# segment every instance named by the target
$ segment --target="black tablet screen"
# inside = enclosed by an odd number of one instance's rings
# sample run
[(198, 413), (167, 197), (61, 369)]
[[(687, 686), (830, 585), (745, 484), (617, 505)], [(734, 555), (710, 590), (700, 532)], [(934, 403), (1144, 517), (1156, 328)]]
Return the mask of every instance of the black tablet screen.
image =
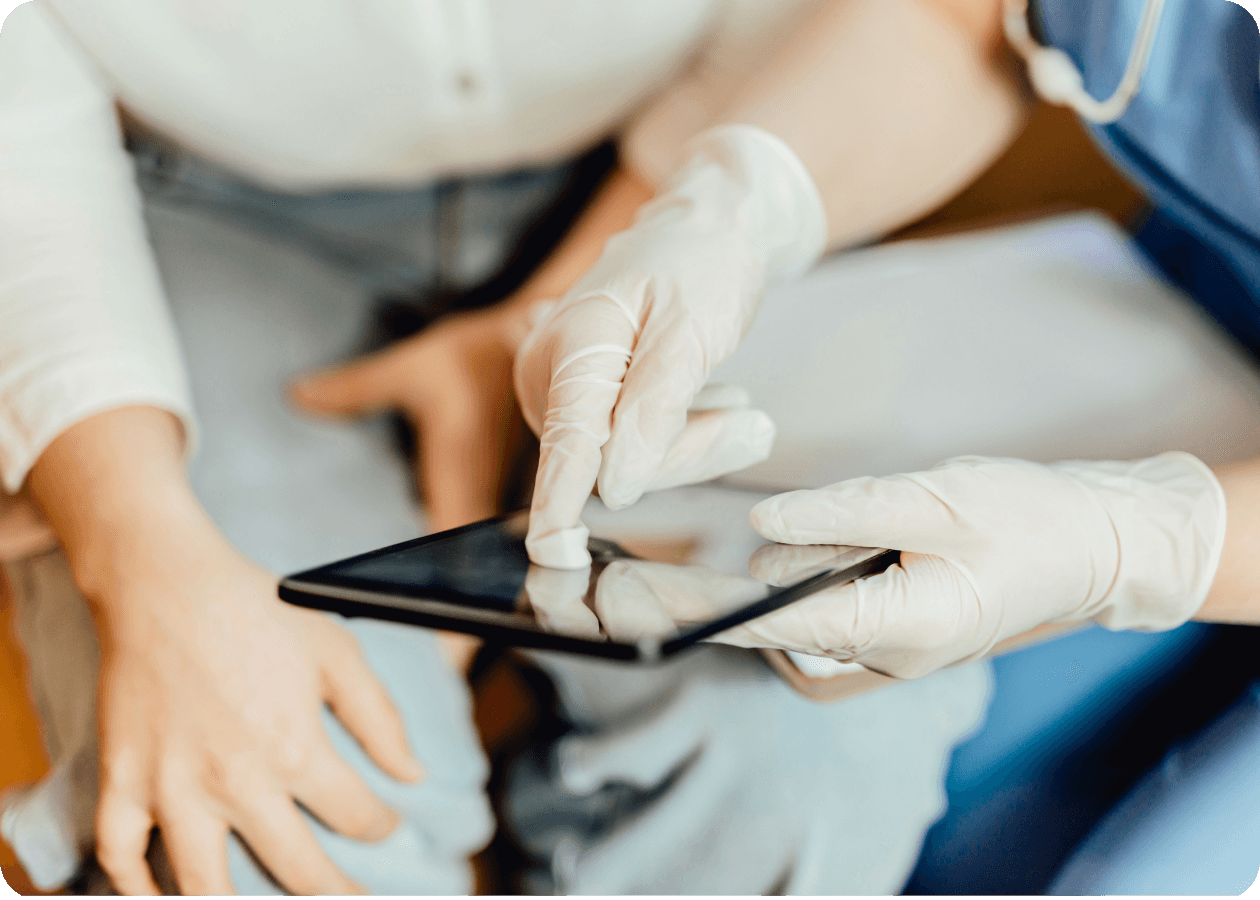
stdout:
[[(550, 635), (583, 642), (643, 647), (645, 641), (660, 646), (698, 639), (779, 607), (877, 556), (880, 551), (841, 547), (790, 547), (768, 544), (747, 525), (747, 511), (758, 496), (692, 488), (644, 500), (633, 513), (589, 512), (591, 567), (580, 570), (554, 570), (531, 565), (524, 546), (529, 514), (521, 512), (355, 557), (286, 579), (281, 595), (294, 602), (319, 606), (293, 592), (331, 588), (350, 606), (322, 605), (348, 614), (373, 615), (504, 637), (505, 630)], [(853, 577), (887, 566), (886, 562), (854, 573)], [(381, 604), (387, 613), (372, 612), (371, 604)]]

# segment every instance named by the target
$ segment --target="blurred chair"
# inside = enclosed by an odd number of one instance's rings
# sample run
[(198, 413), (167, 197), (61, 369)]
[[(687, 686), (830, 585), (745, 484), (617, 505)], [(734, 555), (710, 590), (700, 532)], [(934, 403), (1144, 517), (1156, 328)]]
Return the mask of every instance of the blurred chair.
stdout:
[[(0, 792), (40, 778), (48, 768), (35, 714), (25, 690), (25, 662), (14, 640), (11, 612), (6, 599), (7, 591), (3, 570), (0, 568)], [(0, 872), (8, 885), (20, 894), (36, 893), (9, 847), (0, 840)]]
[[(1162, 634), (1114, 634), (1094, 629), (999, 659), (994, 663), (995, 691), (987, 723), (954, 753), (947, 782), (950, 809), (929, 834), (917, 868), (905, 891), (912, 894), (1039, 894), (1047, 891), (1082, 841), (1144, 775), (1159, 768), (1168, 750), (1207, 730), (1259, 674), (1260, 629), (1193, 624)], [(1146, 879), (1146, 893), (1218, 893), (1222, 874), (1186, 864), (1185, 854), (1167, 864), (1180, 867), (1175, 878)], [(1196, 828), (1201, 842), (1222, 844), (1232, 819), (1204, 812)], [(1057, 889), (1129, 893), (1117, 884), (1091, 883), (1076, 863), (1076, 879)], [(1143, 847), (1129, 846), (1126, 859), (1093, 858), (1096, 869), (1133, 862)], [(1148, 807), (1128, 814), (1127, 826), (1159, 813)], [(1156, 848), (1155, 835), (1133, 835), (1148, 850)], [(1237, 882), (1238, 854), (1233, 846), (1230, 869)], [(1260, 846), (1256, 847), (1253, 867), (1260, 867)], [(1115, 852), (1113, 841), (1102, 852)]]

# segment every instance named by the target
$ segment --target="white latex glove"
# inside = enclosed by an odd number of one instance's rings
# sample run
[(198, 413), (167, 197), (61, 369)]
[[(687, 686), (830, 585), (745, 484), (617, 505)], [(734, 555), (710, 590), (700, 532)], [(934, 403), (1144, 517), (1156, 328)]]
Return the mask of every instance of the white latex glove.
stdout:
[(711, 621), (764, 597), (767, 592), (766, 584), (752, 579), (722, 574), (704, 565), (680, 565), (639, 560), (616, 560), (607, 566), (597, 582), (594, 600), (595, 609), (606, 631), (620, 641), (635, 641), (645, 637), (666, 638), (685, 628)]
[(683, 565), (635, 559), (618, 559), (609, 563), (598, 576), (592, 600), (593, 609), (586, 604), (591, 570), (561, 570), (531, 565), (524, 587), (540, 625), (548, 631), (594, 638), (603, 633), (616, 640), (630, 642), (645, 638), (668, 638), (681, 630), (713, 621), (767, 596), (769, 585), (788, 585), (827, 567), (849, 565), (871, 555), (875, 551), (831, 546), (794, 547), (774, 544), (760, 548), (749, 565), (756, 578), (727, 575), (703, 565)]
[(526, 575), (524, 589), (540, 626), (548, 631), (597, 639), (601, 632), (600, 621), (584, 601), (589, 588), (590, 568), (565, 570), (531, 566)]
[(701, 134), (689, 148), (690, 158), (661, 195), (641, 209), (633, 226), (610, 239), (595, 266), (564, 298), (539, 310), (539, 319), (517, 354), (514, 370), (515, 389), (525, 420), (540, 438), (540, 454), (527, 545), (532, 561), (555, 568), (582, 568), (590, 563), (580, 512), (598, 478), (600, 497), (614, 510), (631, 504), (645, 491), (705, 480), (765, 459), (773, 439), (773, 425), (763, 412), (749, 409), (743, 391), (711, 387), (701, 396), (709, 372), (734, 350), (751, 323), (764, 288), (771, 279), (798, 273), (813, 263), (824, 247), (826, 230), (822, 201), (807, 171), (787, 145), (769, 133), (750, 126), (724, 126)]
[(594, 610), (585, 603), (590, 586), (590, 569), (563, 570), (531, 565), (526, 577), (525, 591), (540, 626), (547, 631), (596, 639), (603, 633), (618, 641), (635, 641), (645, 637), (669, 637), (682, 627), (709, 621), (766, 595), (766, 584), (751, 579), (724, 575), (704, 566), (689, 566), (620, 558), (608, 564), (599, 575), (592, 600)]
[(857, 478), (821, 489), (786, 493), (761, 502), (751, 512), (752, 525), (766, 538), (792, 544), (845, 544), (900, 549), (901, 563), (880, 574), (814, 595), (777, 612), (724, 633), (715, 640), (747, 647), (777, 647), (859, 663), (893, 677), (914, 678), (944, 666), (984, 656), (997, 642), (1044, 624), (1092, 620), (1112, 629), (1164, 630), (1186, 622), (1202, 605), (1215, 575), (1225, 532), (1225, 499), (1212, 471), (1190, 454), (1175, 452), (1133, 462), (1068, 462), (1045, 466), (1023, 461), (966, 457), (948, 461), (928, 471), (882, 478)]

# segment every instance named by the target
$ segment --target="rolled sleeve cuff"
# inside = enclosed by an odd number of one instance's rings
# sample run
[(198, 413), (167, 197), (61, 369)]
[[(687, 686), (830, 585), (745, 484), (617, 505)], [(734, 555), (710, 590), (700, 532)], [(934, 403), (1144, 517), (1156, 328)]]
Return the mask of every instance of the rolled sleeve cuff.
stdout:
[(37, 459), (56, 437), (72, 426), (98, 413), (129, 406), (148, 406), (165, 410), (176, 416), (183, 430), (185, 463), (191, 463), (198, 444), (198, 428), (187, 388), (139, 367), (130, 367), (113, 363), (84, 363), (28, 379), (18, 389), (0, 390), (0, 481), (7, 492), (17, 494)]

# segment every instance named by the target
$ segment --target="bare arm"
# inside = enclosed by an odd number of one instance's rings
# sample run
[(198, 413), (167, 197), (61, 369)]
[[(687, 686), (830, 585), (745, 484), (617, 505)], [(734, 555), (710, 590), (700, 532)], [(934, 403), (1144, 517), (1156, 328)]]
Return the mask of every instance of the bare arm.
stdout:
[(373, 356), (294, 382), (292, 399), (308, 411), (326, 415), (359, 415), (390, 408), (402, 410), (419, 434), (419, 455), (416, 474), (431, 530), (443, 530), (495, 515), (515, 413), (510, 369), (515, 349), (528, 331), (530, 310), (537, 301), (558, 298), (594, 263), (608, 237), (628, 226), (638, 208), (652, 196), (655, 189), (624, 167), (609, 177), (579, 221), (542, 266), (513, 297), (491, 309), (452, 317)]
[(1260, 543), (1260, 460), (1250, 460), (1220, 467), (1215, 471), (1225, 492), (1227, 513), (1226, 531), (1220, 564), (1209, 596), (1195, 618), (1204, 621), (1224, 623), (1260, 625)]
[[(916, 220), (953, 197), (989, 166), (1009, 145), (1026, 122), (1033, 100), (1002, 38), (1000, 0), (851, 0), (827, 4), (757, 73), (721, 117), (721, 121), (755, 125), (775, 133), (795, 150), (820, 186), (827, 212), (831, 247), (842, 247), (870, 240)], [(521, 304), (562, 295), (595, 262), (606, 239), (628, 225), (638, 207), (654, 196), (655, 188), (628, 168), (619, 168), (569, 235), (513, 300)]]
[[(733, 102), (722, 120), (760, 126), (777, 134), (796, 150), (818, 183), (826, 204), (832, 247), (847, 246), (876, 237), (920, 217), (962, 189), (1005, 149), (1023, 123), (1029, 99), (1001, 51), (999, 0), (850, 0), (829, 4), (805, 24)], [(656, 189), (624, 166), (616, 171), (560, 246), (513, 298), (493, 311), (455, 318), (368, 359), (296, 383), (293, 396), (304, 408), (324, 414), (353, 415), (391, 407), (403, 410), (421, 434), (418, 478), (433, 529), (448, 528), (493, 514), (513, 415), (510, 385), (511, 357), (528, 329), (529, 310), (537, 301), (561, 297), (596, 261), (608, 237), (624, 228)]]
[(179, 425), (171, 414), (148, 407), (128, 407), (94, 416), (68, 429), (46, 449), (29, 473), (30, 491), (63, 544), (78, 584), (90, 603), (105, 602), (116, 570), (151, 552), (154, 540), (163, 541), (167, 535), (192, 529), (200, 533), (213, 533), (213, 528), (188, 488), (181, 459), (183, 451)]
[(842, 247), (869, 241), (920, 218), (961, 191), (1005, 150), (1025, 123), (1032, 100), (1001, 39), (1000, 0), (851, 0), (828, 4), (792, 38), (725, 113), (724, 121), (755, 125), (775, 133), (795, 150), (820, 187), (828, 219), (830, 247)]
[(160, 828), (182, 893), (232, 893), (226, 854), (227, 833), (234, 829), (285, 887), (300, 893), (356, 892), (358, 888), (331, 863), (300, 814), (299, 802), (334, 830), (365, 840), (382, 839), (399, 820), (331, 747), (319, 716), (326, 702), (380, 766), (398, 778), (413, 780), (422, 773), (408, 751), (402, 723), (347, 630), (318, 614), (286, 606), (276, 598), (274, 578), (231, 548), (202, 509), (183, 475), (181, 430), (173, 416), (156, 408), (133, 405), (91, 416), (66, 430), (42, 453), (30, 475), (31, 490), (65, 547), (75, 578), (94, 615), (102, 651), (99, 691), (101, 778), (96, 830), (98, 859), (122, 893), (157, 892), (144, 857), (152, 826)]

